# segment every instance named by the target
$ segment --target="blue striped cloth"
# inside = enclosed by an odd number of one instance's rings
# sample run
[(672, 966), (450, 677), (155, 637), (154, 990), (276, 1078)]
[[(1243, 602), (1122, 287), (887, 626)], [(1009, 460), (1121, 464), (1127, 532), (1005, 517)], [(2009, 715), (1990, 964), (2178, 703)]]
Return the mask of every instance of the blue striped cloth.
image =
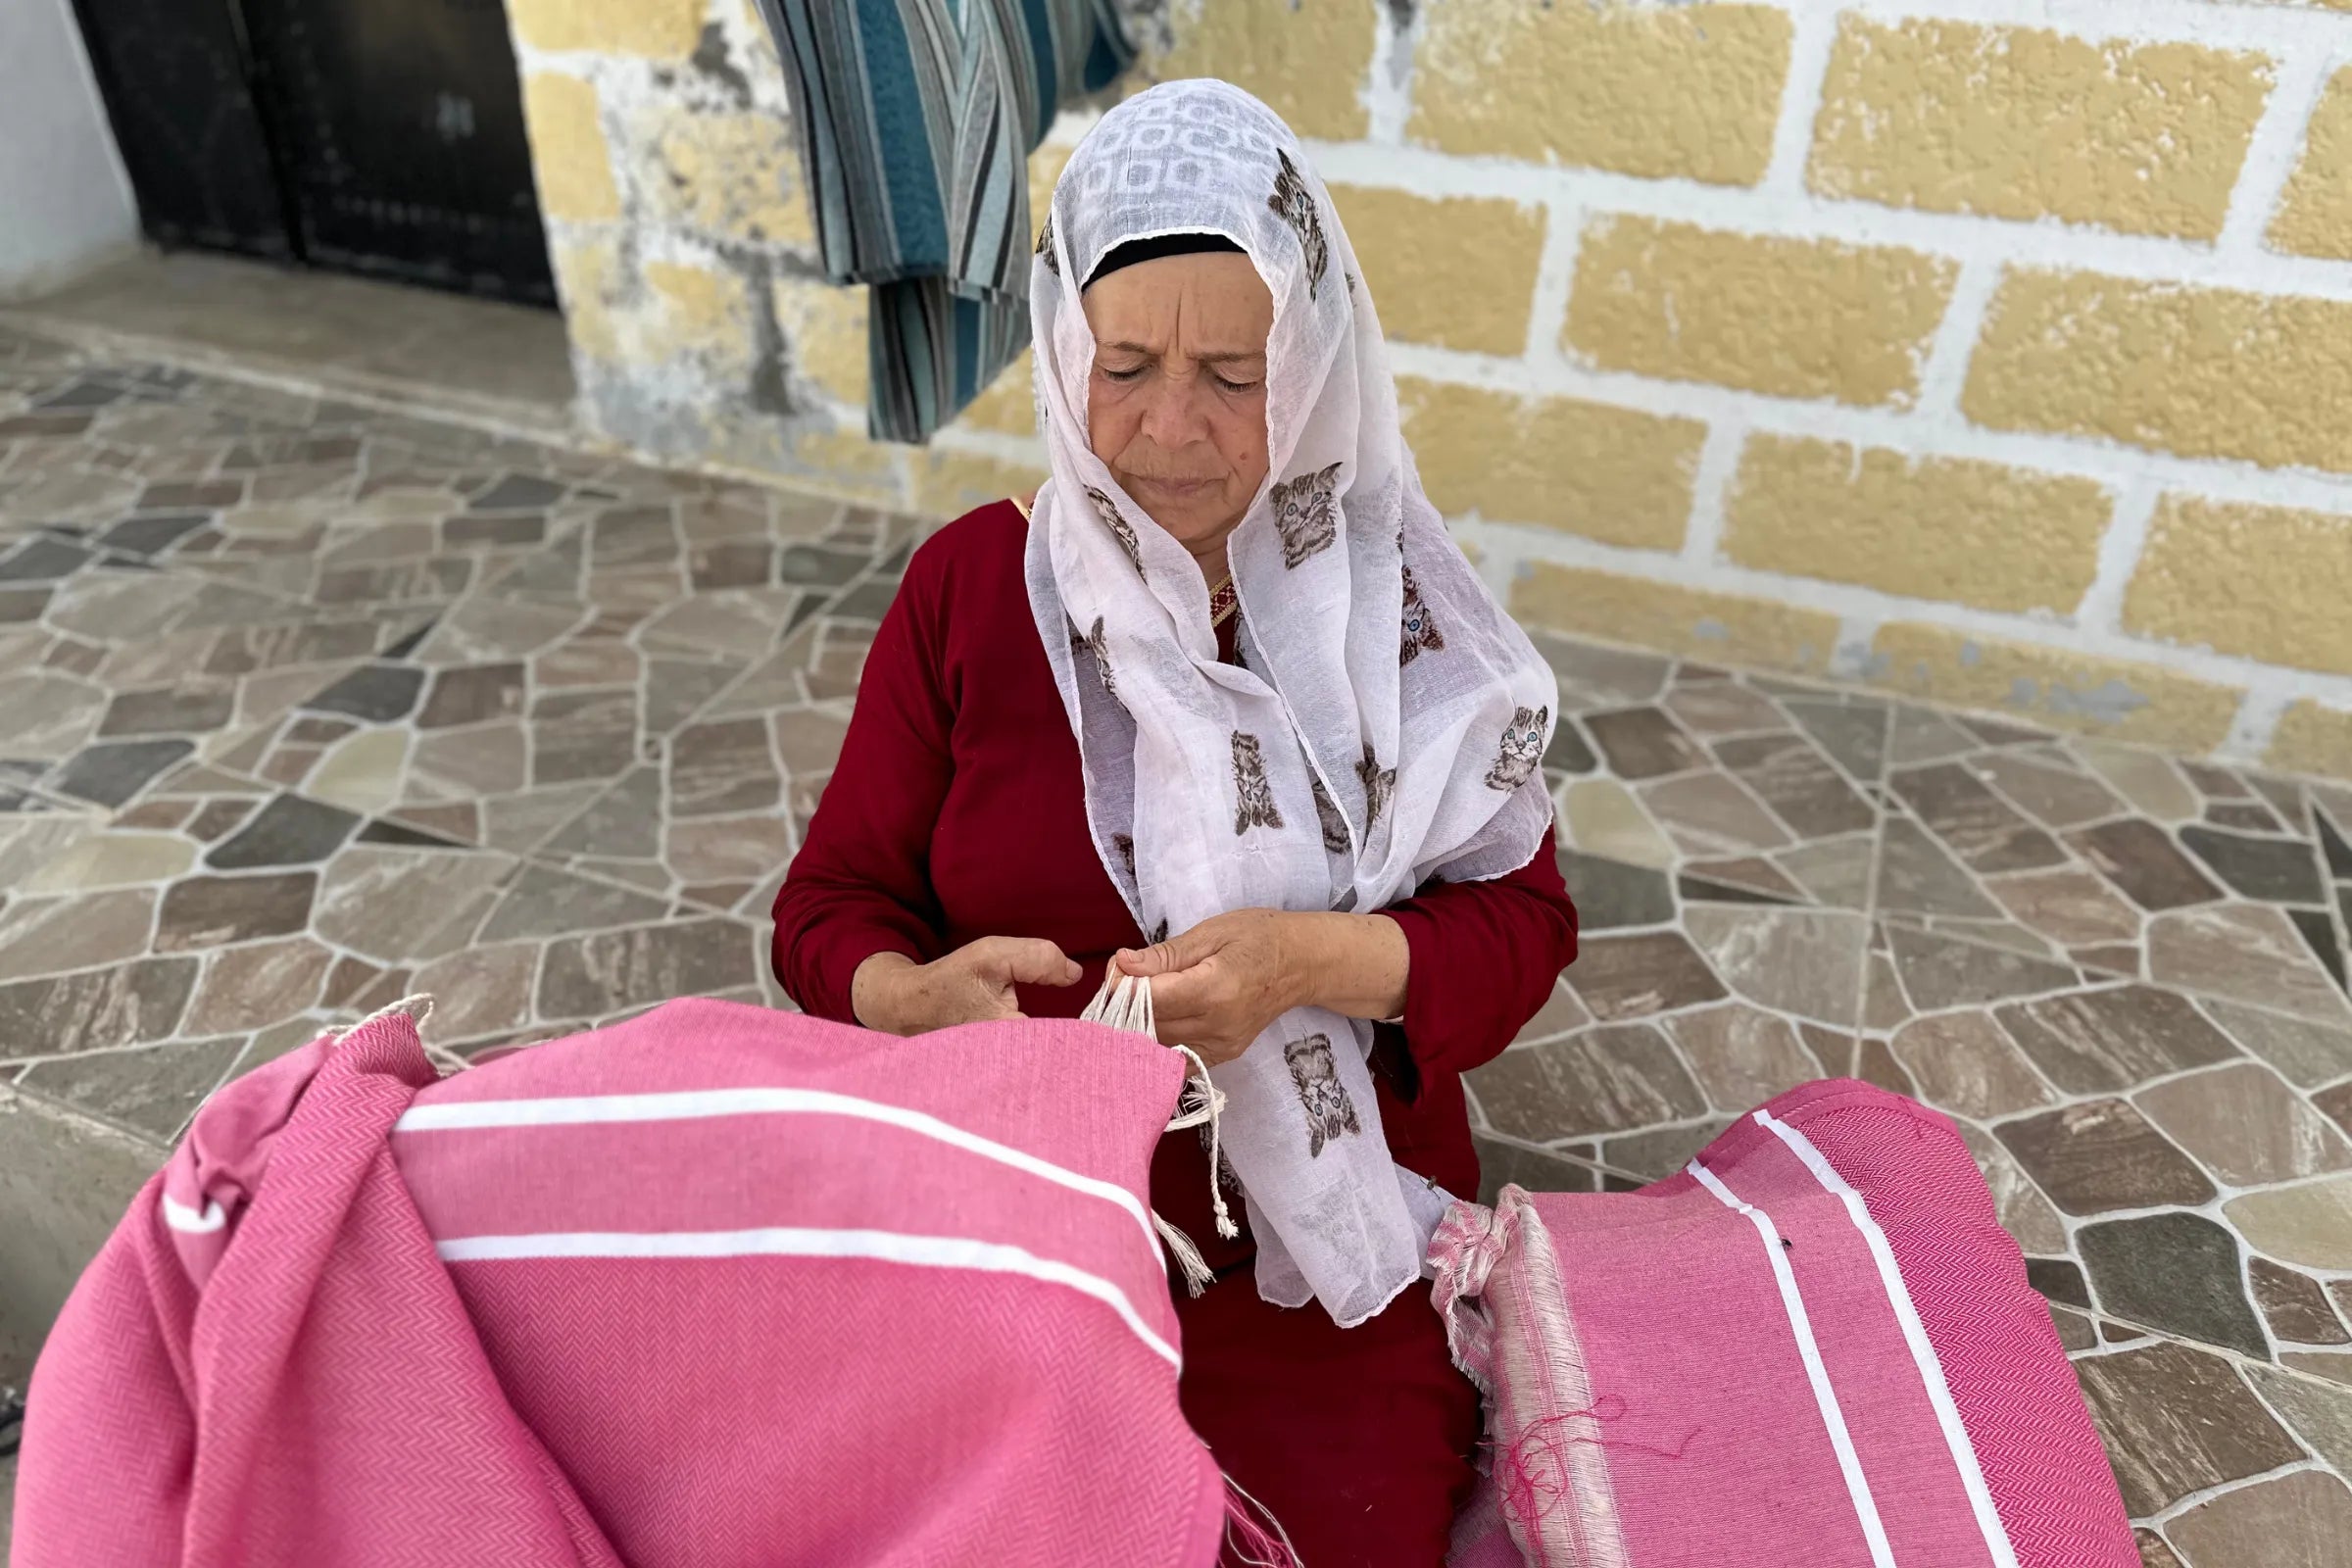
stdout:
[(1031, 225), (1026, 162), (1065, 100), (1109, 85), (1133, 58), (1114, 0), (759, 0), (785, 65), (804, 152), (804, 167), (824, 270), (834, 284), (869, 284), (870, 433), (875, 439), (921, 443), (974, 399), (1027, 345)]

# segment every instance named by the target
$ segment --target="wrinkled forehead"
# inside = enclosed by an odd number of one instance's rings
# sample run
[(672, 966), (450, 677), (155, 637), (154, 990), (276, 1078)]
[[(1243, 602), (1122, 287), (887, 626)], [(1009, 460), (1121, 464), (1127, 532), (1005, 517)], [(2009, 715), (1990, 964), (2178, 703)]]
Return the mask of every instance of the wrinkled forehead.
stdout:
[(1296, 139), (1277, 116), (1252, 97), (1220, 81), (1165, 82), (1111, 109), (1076, 149), (1056, 187), (1053, 212), (1080, 279), (1090, 276), (1105, 252), (1125, 240), (1174, 232), (1220, 232), (1244, 247), (1264, 272), (1284, 270), (1283, 219), (1272, 202), (1287, 150), (1296, 158)]

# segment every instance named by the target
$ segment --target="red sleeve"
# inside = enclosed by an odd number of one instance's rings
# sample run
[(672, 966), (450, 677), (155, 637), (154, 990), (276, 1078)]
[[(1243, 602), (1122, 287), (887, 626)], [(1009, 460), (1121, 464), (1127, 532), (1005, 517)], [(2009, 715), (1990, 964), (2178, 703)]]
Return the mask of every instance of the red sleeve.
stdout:
[(1576, 955), (1577, 917), (1556, 860), (1554, 835), (1548, 828), (1533, 859), (1523, 868), (1492, 881), (1429, 884), (1413, 898), (1382, 911), (1400, 924), (1408, 941), (1409, 962), (1403, 1030), (1413, 1063), (1422, 1074), (1466, 1072), (1495, 1057), (1549, 999), (1553, 983)]
[(942, 682), (944, 577), (933, 551), (917, 551), (868, 653), (839, 760), (775, 902), (771, 960), (777, 981), (807, 1013), (852, 1024), (851, 982), (858, 965), (877, 952), (897, 952), (923, 963), (940, 956), (939, 917), (928, 872), (931, 834), (953, 775), (951, 733), (954, 717)]

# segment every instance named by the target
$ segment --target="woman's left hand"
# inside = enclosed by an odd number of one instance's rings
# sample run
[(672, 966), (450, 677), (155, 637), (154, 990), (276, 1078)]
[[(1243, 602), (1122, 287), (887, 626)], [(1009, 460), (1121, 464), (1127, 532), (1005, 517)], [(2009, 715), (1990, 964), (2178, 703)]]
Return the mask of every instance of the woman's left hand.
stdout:
[(1278, 1015), (1306, 1000), (1296, 915), (1273, 909), (1244, 909), (1216, 915), (1172, 938), (1142, 950), (1123, 950), (1111, 961), (1119, 973), (1150, 978), (1159, 1039), (1192, 1047), (1209, 1066), (1238, 1057)]

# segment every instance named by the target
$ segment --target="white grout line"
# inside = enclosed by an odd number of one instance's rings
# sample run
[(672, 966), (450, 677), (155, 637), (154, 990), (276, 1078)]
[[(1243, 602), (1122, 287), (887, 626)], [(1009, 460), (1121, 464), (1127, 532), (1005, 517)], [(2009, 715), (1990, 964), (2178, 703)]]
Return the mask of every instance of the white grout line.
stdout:
[(2276, 66), (2276, 80), (2241, 166), (2217, 248), (2226, 255), (2263, 256), (2264, 235), (2283, 187), (2292, 174), (2303, 148), (2306, 126), (2333, 69), (2352, 49), (2352, 38), (2346, 38), (2334, 50), (2309, 49), (2284, 56)]
[[(2352, 708), (2352, 677), (2282, 668), (2208, 651), (2098, 633), (2054, 618), (1980, 610), (1953, 603), (1907, 599), (1876, 590), (1717, 563), (1699, 574), (1678, 556), (1609, 545), (1553, 530), (1489, 521), (1482, 524), (1480, 538), (1498, 554), (1508, 552), (1516, 562), (1544, 563), (1634, 577), (1672, 586), (1763, 599), (1838, 617), (1924, 622), (1963, 635), (2022, 644), (2050, 653), (2147, 664), (2208, 681), (2236, 685), (2263, 684), (2289, 696), (2309, 696), (2334, 707)], [(1573, 627), (1546, 628), (1573, 634)]]
[(2217, 48), (2265, 50), (2283, 55), (2352, 36), (2352, 18), (2272, 3), (2227, 3), (2223, 0), (1847, 0), (1848, 10), (1882, 21), (1928, 19), (2061, 31), (2091, 39), (2186, 42)]
[(1956, 420), (1938, 421), (1900, 410), (1838, 404), (1582, 367), (1562, 357), (1557, 364), (1540, 364), (1394, 341), (1390, 354), (1397, 372), (1527, 396), (1559, 395), (1605, 403), (1665, 416), (1720, 419), (1739, 414), (1760, 428), (1852, 444), (1887, 447), (1910, 455), (1961, 457), (2096, 478), (2115, 486), (2151, 473), (2167, 483), (2229, 499), (2352, 514), (2352, 475), (2294, 468), (2272, 468), (2239, 460), (2185, 457), (2094, 437), (1984, 428)]
[[(2334, 1474), (2323, 1461), (2309, 1457), (2252, 1475), (2233, 1479), (2188, 1493), (2146, 1518), (2150, 1525), (2167, 1524), (2216, 1498), (2261, 1484), (2307, 1472), (2328, 1475)], [(2158, 1338), (2174, 1343), (2183, 1343), (2175, 1336), (2163, 1335)], [(2295, 1446), (2308, 1451), (2308, 1445), (2298, 1441)], [(2281, 1422), (2282, 1429), (2293, 1431), (2291, 1424)]]
[(1762, 183), (1768, 189), (1798, 195), (1804, 191), (1805, 172), (1822, 99), (1823, 85), (1838, 33), (1842, 0), (1792, 0), (1793, 30), (1771, 156)]
[(1680, 561), (1702, 569), (1718, 564), (1725, 524), (1725, 506), (1748, 433), (1744, 421), (1734, 417), (1711, 424), (1702, 447), (1693, 479), (1692, 500)]
[(1486, 156), (1453, 155), (1427, 148), (1312, 141), (1310, 151), (1327, 181), (1396, 189), (1426, 196), (1486, 195), (1530, 202), (1570, 200), (1594, 209), (1750, 234), (1917, 249), (1961, 260), (2101, 272), (2144, 279), (2352, 301), (2352, 263), (2259, 253), (2225, 255), (2201, 241), (2131, 234), (2047, 219), (2029, 222), (1893, 207), (1772, 188), (1712, 185), (1687, 178), (1649, 178), (1590, 169), (1554, 168)]
[(2229, 733), (2216, 750), (2215, 756), (2225, 760), (2250, 763), (2259, 762), (2269, 748), (2280, 720), (2291, 704), (2291, 699), (2285, 692), (2263, 687), (2257, 687), (2248, 691), (2238, 710)]
[(1545, 229), (1531, 305), (1524, 358), (1529, 365), (1560, 369), (1570, 366), (1561, 345), (1573, 284), (1576, 261), (1588, 214), (1575, 202), (1555, 201), (1544, 204)]
[(2126, 590), (2142, 552), (2162, 487), (2148, 477), (2128, 482), (2114, 498), (2110, 521), (2100, 541), (2093, 580), (2074, 612), (2074, 622), (2091, 632), (2121, 634), (2120, 617)]
[(1916, 410), (1922, 418), (1964, 425), (1961, 404), (1969, 365), (2005, 269), (1996, 261), (1979, 257), (1962, 263), (1950, 298), (1920, 371)]
[(1366, 142), (1379, 145), (1401, 145), (1411, 110), (1411, 89), (1415, 51), (1420, 25), (1417, 13), (1403, 32), (1397, 28), (1397, 6), (1384, 3), (1376, 5), (1376, 27), (1372, 57), (1359, 96), (1367, 112)]

